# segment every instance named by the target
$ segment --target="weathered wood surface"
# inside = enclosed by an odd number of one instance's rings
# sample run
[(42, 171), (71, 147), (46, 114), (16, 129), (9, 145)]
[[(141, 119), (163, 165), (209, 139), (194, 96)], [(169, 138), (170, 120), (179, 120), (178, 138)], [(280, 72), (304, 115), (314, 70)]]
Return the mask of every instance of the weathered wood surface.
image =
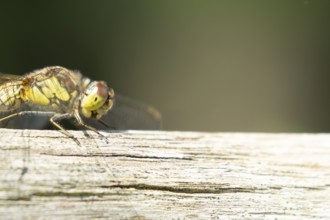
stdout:
[(271, 134), (174, 132), (144, 131), (102, 132), (107, 138), (101, 138), (90, 132), (72, 131), (79, 141), (80, 145), (71, 139), (64, 136), (59, 131), (20, 130), (0, 129), (0, 219), (89, 219), (93, 218), (106, 219), (304, 219), (312, 218), (319, 219), (330, 219), (330, 134)]

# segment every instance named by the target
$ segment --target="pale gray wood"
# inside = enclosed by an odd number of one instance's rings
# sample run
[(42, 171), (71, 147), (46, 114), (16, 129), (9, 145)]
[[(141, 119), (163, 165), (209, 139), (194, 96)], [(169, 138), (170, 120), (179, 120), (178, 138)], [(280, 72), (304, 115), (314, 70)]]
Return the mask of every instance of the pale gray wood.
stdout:
[(330, 219), (330, 134), (269, 134), (247, 133), (208, 133), (186, 132), (143, 131), (102, 132), (107, 138), (101, 138), (92, 132), (72, 131), (81, 145), (57, 131), (39, 130), (20, 130), (0, 129), (0, 219), (89, 219), (93, 218), (106, 219), (307, 219)]

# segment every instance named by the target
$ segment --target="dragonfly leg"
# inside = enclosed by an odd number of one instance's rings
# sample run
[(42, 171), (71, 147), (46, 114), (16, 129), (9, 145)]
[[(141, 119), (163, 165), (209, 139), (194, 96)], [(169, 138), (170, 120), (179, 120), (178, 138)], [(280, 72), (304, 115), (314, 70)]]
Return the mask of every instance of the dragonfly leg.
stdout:
[(58, 122), (58, 121), (72, 117), (72, 115), (68, 113), (64, 113), (66, 114), (55, 114), (50, 118), (50, 122), (59, 129), (62, 133), (71, 138), (74, 138), (74, 136), (69, 132), (62, 127)]
[(0, 122), (8, 120), (19, 115), (21, 112), (17, 113), (16, 113), (3, 117), (4, 118), (0, 118)]
[(79, 125), (86, 128), (87, 129), (93, 131), (99, 135), (101, 136), (105, 136), (103, 135), (95, 128), (84, 123), (84, 122), (80, 116), (78, 112), (77, 111), (74, 115), (77, 121), (78, 125)]
[(23, 111), (15, 113), (9, 115), (2, 118), (0, 118), (0, 122), (2, 121), (9, 120), (17, 116), (30, 115), (38, 115), (49, 116), (49, 117), (55, 114), (53, 113), (55, 112), (49, 112), (33, 111)]

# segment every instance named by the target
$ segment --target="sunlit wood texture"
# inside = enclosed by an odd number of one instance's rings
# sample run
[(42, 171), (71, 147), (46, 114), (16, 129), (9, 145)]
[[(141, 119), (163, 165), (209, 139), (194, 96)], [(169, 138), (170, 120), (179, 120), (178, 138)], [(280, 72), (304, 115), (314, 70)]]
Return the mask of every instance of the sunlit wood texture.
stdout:
[(57, 131), (21, 130), (0, 129), (1, 136), (0, 141), (0, 213), (1, 219), (39, 219), (89, 219), (93, 218), (106, 219), (271, 219), (303, 219), (307, 218), (330, 219), (330, 134), (278, 134), (236, 133), (209, 133), (145, 131), (102, 132), (107, 138), (99, 138), (94, 132), (72, 131), (78, 141), (71, 139)]

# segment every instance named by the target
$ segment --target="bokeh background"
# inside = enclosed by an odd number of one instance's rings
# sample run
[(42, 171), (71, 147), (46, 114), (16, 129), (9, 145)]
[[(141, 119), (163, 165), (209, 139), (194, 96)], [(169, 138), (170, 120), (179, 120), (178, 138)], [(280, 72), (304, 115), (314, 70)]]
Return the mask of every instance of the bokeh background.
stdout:
[(22, 74), (46, 66), (57, 65), (80, 70), (83, 74), (92, 78), (106, 80), (119, 93), (152, 105), (159, 109), (163, 116), (163, 126), (165, 130), (229, 131), (292, 132), (330, 132), (329, 78), (330, 58), (330, 0), (281, 0), (267, 1), (259, 0), (195, 1), (191, 0), (161, 1), (156, 0), (124, 1), (99, 0), (95, 1), (30, 1), (0, 1), (0, 72)]

